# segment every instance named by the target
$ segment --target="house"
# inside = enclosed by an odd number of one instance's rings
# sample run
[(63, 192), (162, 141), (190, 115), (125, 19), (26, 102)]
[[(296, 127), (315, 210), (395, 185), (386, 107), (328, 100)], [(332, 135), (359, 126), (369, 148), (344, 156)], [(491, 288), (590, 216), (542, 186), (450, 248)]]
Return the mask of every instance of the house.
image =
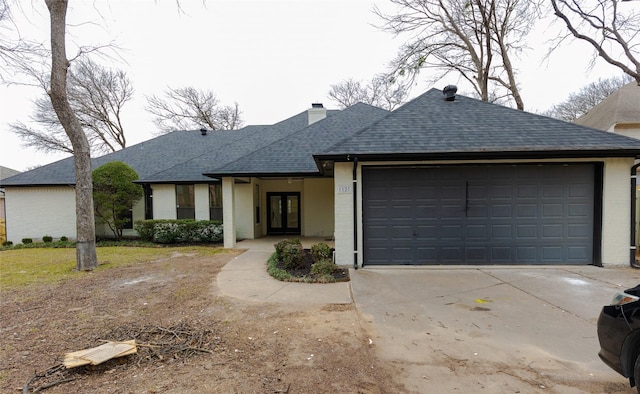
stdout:
[[(631, 205), (628, 173), (640, 154), (640, 141), (634, 139), (472, 99), (433, 88), (391, 113), (362, 103), (341, 111), (329, 111), (319, 105), (277, 124), (268, 126), (253, 126), (237, 131), (208, 132), (188, 131), (175, 132), (94, 160), (94, 166), (112, 160), (125, 161), (137, 171), (146, 196), (133, 209), (133, 219), (192, 217), (198, 219), (222, 217), (224, 224), (224, 247), (235, 247), (238, 238), (255, 238), (274, 234), (335, 237), (336, 261), (340, 265), (451, 264), (586, 264), (629, 265), (629, 250), (635, 248), (629, 224)], [(43, 225), (72, 217), (73, 162), (69, 159), (6, 180), (9, 238), (28, 233), (35, 237), (45, 233), (65, 235)], [(41, 207), (47, 201), (55, 201), (55, 209)], [(54, 198), (55, 191), (68, 194), (65, 198)], [(75, 234), (67, 224), (67, 234)]]
[[(613, 93), (576, 120), (575, 123), (581, 125), (640, 139), (640, 87), (636, 81), (632, 81)], [(636, 166), (632, 167), (631, 173), (632, 177), (632, 183), (636, 183), (635, 202), (631, 214), (635, 221), (635, 244), (637, 245), (640, 238), (640, 207), (638, 206), (640, 201), (640, 186), (636, 180), (638, 161), (636, 161)], [(636, 250), (637, 259), (640, 260), (640, 250)]]
[(640, 139), (640, 87), (636, 81), (632, 81), (613, 93), (586, 113), (578, 118), (574, 123), (631, 137)]
[[(4, 242), (6, 239), (6, 221), (5, 206), (4, 195), (5, 197), (4, 189), (0, 188), (0, 242)], [(0, 165), (0, 180), (4, 179), (17, 174), (21, 171), (14, 170)]]

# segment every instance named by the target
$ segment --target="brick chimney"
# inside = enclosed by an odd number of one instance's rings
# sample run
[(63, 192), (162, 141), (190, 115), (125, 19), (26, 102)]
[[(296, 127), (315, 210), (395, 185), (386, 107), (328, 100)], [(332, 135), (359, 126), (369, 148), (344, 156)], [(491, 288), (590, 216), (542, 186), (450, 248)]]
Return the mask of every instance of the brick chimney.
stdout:
[(324, 108), (322, 103), (312, 103), (312, 105), (310, 109), (308, 109), (308, 121), (309, 125), (310, 125), (325, 118), (326, 118), (326, 116), (327, 110)]

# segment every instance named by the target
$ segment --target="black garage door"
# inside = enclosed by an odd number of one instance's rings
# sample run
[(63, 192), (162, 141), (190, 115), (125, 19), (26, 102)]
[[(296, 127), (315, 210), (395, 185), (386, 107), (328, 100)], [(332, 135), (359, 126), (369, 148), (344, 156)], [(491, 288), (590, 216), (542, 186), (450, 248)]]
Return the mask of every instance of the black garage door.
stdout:
[(364, 265), (417, 264), (593, 264), (594, 214), (594, 189), (595, 169), (593, 164), (544, 165), (494, 165), (397, 168), (363, 167), (363, 223)]

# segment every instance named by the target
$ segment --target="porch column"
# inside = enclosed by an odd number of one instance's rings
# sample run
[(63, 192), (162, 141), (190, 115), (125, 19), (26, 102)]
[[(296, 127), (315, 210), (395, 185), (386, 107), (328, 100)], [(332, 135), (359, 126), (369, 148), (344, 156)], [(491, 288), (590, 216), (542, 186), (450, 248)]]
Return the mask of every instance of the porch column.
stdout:
[(234, 248), (236, 245), (236, 227), (234, 211), (234, 177), (223, 177), (222, 180), (223, 220), (224, 244), (224, 248)]

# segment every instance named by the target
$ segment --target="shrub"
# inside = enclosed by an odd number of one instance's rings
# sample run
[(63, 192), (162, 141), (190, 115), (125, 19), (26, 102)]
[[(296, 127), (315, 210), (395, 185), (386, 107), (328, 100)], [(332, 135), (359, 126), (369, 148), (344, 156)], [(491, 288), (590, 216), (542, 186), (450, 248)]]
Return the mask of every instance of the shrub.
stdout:
[(68, 241), (68, 237), (64, 236), (62, 236), (61, 238), (60, 236), (60, 241), (62, 242), (66, 242)]
[(42, 237), (42, 239), (44, 243), (51, 243), (53, 240), (54, 239), (50, 236), (46, 235)]
[(200, 243), (211, 243), (223, 241), (223, 231), (222, 222), (218, 221), (209, 221), (205, 220), (201, 221), (189, 220), (145, 220), (136, 222), (135, 229), (143, 241), (162, 243), (181, 243), (185, 242)]
[(29, 244), (33, 243), (33, 239), (31, 238), (24, 238), (20, 241), (24, 244)]
[(311, 253), (312, 259), (314, 263), (318, 263), (319, 261), (327, 259), (331, 259), (332, 255), (332, 251), (329, 245), (321, 242), (311, 247)]
[(123, 237), (123, 231), (126, 225), (130, 224), (130, 212), (132, 207), (143, 195), (143, 189), (141, 185), (134, 183), (138, 178), (138, 174), (130, 166), (123, 162), (119, 161), (112, 161), (104, 164), (92, 171), (93, 191), (93, 196), (96, 221), (105, 223), (112, 232), (115, 238), (119, 240)]
[(282, 269), (278, 267), (278, 259), (275, 253), (270, 256), (270, 257), (267, 263), (267, 272), (274, 278), (281, 281), (290, 281), (293, 279), (292, 275), (287, 272), (287, 271)]
[(3, 248), (4, 247), (9, 247), (13, 245), (13, 243), (14, 242), (10, 241), (7, 240), (2, 243)]
[(320, 276), (328, 275), (332, 275), (336, 268), (336, 266), (331, 259), (321, 259), (312, 265), (311, 269), (311, 273), (315, 275), (322, 275)]
[(276, 254), (277, 259), (284, 265), (285, 269), (294, 269), (302, 267), (304, 263), (304, 251), (301, 243), (299, 239), (292, 239), (290, 240), (284, 240), (275, 244)]

